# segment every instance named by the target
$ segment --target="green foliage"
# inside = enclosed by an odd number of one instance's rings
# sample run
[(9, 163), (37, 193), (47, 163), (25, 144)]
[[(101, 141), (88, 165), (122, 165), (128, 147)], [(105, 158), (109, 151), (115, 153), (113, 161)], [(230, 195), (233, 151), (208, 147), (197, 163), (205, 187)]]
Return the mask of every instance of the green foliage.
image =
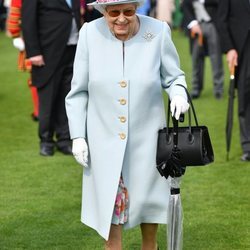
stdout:
[[(39, 156), (38, 151), (37, 123), (31, 121), (30, 115), (32, 111), (30, 94), (27, 85), (28, 73), (17, 72), (16, 65), (17, 51), (11, 46), (11, 40), (1, 33), (0, 38), (0, 121), (1, 134), (0, 141), (0, 250), (25, 249), (66, 249), (83, 250), (103, 249), (103, 240), (92, 230), (81, 224), (80, 220), (81, 198), (81, 186), (82, 170), (70, 156), (65, 156), (57, 151), (54, 157), (47, 158)], [(225, 93), (222, 100), (217, 100), (213, 97), (211, 71), (209, 63), (207, 63), (205, 87), (200, 99), (194, 101), (200, 124), (206, 124), (209, 128), (215, 153), (215, 162), (209, 166), (188, 168), (182, 182), (182, 199), (184, 215), (184, 250), (200, 249), (204, 250), (239, 249), (250, 249), (249, 186), (249, 174), (250, 163), (244, 163), (239, 160), (241, 154), (236, 109), (232, 145), (230, 155), (230, 161), (226, 161), (225, 138), (224, 133), (227, 103), (228, 73), (226, 67)], [(186, 74), (189, 85), (191, 80), (191, 59), (189, 53), (188, 41), (183, 34), (176, 31), (172, 34), (179, 53), (182, 67)], [(140, 249), (140, 232), (138, 227), (128, 231), (124, 231), (124, 250), (135, 250)], [(160, 249), (166, 249), (166, 232), (164, 224), (159, 226), (158, 240)]]

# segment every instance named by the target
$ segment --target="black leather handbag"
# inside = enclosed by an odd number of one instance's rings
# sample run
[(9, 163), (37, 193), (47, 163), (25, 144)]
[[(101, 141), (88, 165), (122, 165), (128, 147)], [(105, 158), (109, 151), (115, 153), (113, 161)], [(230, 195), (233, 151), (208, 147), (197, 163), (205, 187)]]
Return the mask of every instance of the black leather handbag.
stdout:
[[(158, 170), (159, 169), (164, 166), (170, 157), (173, 149), (174, 148), (173, 131), (177, 131), (178, 139), (178, 147), (181, 153), (180, 162), (185, 166), (199, 166), (206, 165), (214, 161), (214, 155), (208, 129), (206, 126), (199, 126), (197, 118), (193, 104), (190, 96), (187, 90), (184, 86), (177, 84), (180, 86), (184, 87), (187, 95), (190, 106), (188, 113), (188, 126), (184, 127), (176, 126), (175, 128), (169, 127), (170, 119), (170, 101), (168, 107), (167, 122), (167, 126), (158, 132), (158, 139), (156, 161)], [(190, 108), (192, 111), (195, 122), (195, 126), (191, 126), (191, 113)]]

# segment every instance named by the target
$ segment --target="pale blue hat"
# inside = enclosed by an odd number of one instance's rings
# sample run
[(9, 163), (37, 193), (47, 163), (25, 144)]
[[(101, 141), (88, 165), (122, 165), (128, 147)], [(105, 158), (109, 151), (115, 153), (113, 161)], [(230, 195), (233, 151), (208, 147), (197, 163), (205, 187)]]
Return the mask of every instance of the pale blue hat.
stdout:
[(142, 5), (144, 2), (144, 0), (96, 0), (95, 2), (87, 4), (87, 5), (92, 6), (96, 9), (102, 13), (103, 13), (106, 7), (106, 6), (111, 5), (125, 4), (136, 3), (138, 4), (138, 6)]

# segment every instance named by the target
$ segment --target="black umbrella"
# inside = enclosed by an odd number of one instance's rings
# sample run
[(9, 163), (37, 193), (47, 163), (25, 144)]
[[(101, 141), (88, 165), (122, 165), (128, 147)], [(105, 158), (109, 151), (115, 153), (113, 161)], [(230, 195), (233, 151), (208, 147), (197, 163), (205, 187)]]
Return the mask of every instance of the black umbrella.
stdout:
[[(161, 164), (157, 165), (157, 168), (161, 175), (168, 179), (169, 176), (173, 178), (177, 177), (181, 177), (185, 172), (186, 166), (183, 166), (181, 162), (182, 155), (181, 151), (178, 147), (178, 120), (177, 120), (173, 117), (172, 116), (173, 126), (173, 146), (171, 154), (169, 158), (166, 162), (162, 162)], [(179, 120), (183, 122), (184, 120), (184, 116), (182, 113), (179, 119)]]
[(168, 209), (168, 225), (167, 234), (168, 250), (182, 250), (182, 221), (183, 223), (182, 214), (182, 210), (180, 192), (180, 184), (181, 176), (184, 175), (186, 167), (182, 165), (181, 160), (181, 152), (178, 146), (178, 122), (173, 116), (173, 148), (169, 159), (163, 164), (157, 167), (161, 175), (168, 179), (169, 177), (171, 178), (170, 183), (170, 195)]
[(233, 67), (230, 71), (230, 83), (229, 88), (228, 107), (227, 111), (226, 130), (226, 143), (227, 157), (227, 161), (229, 158), (229, 154), (231, 143), (232, 132), (233, 124), (234, 103), (235, 93), (235, 68)]

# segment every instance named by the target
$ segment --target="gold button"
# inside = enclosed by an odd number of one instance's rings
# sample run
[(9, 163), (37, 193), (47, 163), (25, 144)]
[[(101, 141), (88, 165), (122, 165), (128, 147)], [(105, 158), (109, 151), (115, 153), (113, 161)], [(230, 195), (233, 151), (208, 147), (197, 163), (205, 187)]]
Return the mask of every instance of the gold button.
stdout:
[(126, 99), (123, 99), (123, 98), (119, 100), (120, 104), (122, 105), (126, 105)]
[(123, 140), (126, 139), (126, 134), (125, 133), (121, 133), (119, 134), (120, 138), (121, 139)]
[(121, 87), (123, 88), (127, 87), (127, 85), (126, 81), (121, 81), (120, 84)]
[(121, 116), (120, 117), (119, 116), (120, 122), (125, 123), (126, 121), (126, 117), (125, 116)]

